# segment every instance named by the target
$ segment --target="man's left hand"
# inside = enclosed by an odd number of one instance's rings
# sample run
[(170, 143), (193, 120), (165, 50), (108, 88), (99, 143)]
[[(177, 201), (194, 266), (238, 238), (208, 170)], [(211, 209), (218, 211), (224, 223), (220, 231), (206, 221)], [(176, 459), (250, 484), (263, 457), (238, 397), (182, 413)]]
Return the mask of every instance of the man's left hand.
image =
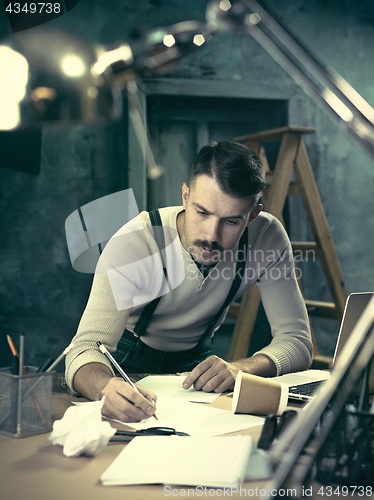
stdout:
[(212, 355), (206, 359), (194, 368), (184, 381), (183, 386), (184, 389), (188, 389), (193, 385), (196, 390), (202, 390), (205, 392), (209, 392), (213, 391), (219, 393), (223, 392), (229, 389), (233, 390), (238, 370), (234, 368), (231, 364), (216, 356)]

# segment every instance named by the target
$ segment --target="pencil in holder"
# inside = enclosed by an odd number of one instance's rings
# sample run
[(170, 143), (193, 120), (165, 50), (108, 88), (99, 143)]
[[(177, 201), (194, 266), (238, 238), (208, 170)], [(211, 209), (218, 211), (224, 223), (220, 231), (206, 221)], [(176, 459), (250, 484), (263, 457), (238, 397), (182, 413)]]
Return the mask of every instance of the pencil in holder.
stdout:
[(0, 434), (15, 438), (23, 437), (48, 432), (51, 430), (52, 372), (48, 372), (36, 373), (36, 368), (30, 367), (26, 367), (26, 375), (13, 375), (10, 368), (0, 368)]

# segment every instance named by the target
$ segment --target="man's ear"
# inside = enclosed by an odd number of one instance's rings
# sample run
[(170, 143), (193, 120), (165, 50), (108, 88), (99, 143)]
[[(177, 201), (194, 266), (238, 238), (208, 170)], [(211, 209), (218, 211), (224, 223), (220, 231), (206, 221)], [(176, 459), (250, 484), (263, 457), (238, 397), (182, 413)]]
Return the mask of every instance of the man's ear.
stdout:
[(189, 188), (187, 184), (185, 183), (183, 183), (182, 188), (182, 196), (183, 208), (186, 209), (186, 207), (189, 195)]
[(254, 221), (261, 212), (263, 209), (263, 205), (261, 204), (257, 204), (253, 209), (250, 214), (249, 219), (247, 225), (248, 226)]

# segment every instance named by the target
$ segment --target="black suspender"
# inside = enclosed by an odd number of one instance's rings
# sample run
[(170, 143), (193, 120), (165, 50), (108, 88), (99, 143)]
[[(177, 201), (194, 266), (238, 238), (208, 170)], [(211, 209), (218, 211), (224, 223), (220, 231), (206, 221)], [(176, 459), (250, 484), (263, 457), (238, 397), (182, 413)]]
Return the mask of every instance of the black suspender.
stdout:
[[(166, 281), (167, 279), (167, 271), (166, 266), (164, 260), (162, 256), (162, 251), (165, 247), (164, 233), (163, 233), (161, 217), (160, 218), (159, 210), (150, 211), (149, 214), (152, 225), (156, 243), (159, 249), (163, 265), (163, 270)], [(161, 295), (145, 306), (136, 324), (134, 329), (134, 333), (139, 337), (143, 335), (158, 304), (161, 299)]]
[[(244, 274), (247, 254), (248, 228), (246, 228), (239, 242), (238, 251), (238, 255), (243, 256), (241, 260), (236, 262), (236, 269), (234, 279), (228, 295), (225, 301), (205, 331), (200, 341), (207, 338), (210, 335), (216, 324), (226, 308), (230, 305), (241, 284)], [(154, 210), (149, 213), (157, 246), (159, 248), (163, 264), (164, 275), (167, 281), (167, 271), (166, 266), (162, 257), (162, 251), (165, 247), (165, 244), (161, 218), (158, 210)], [(134, 333), (139, 337), (143, 335), (160, 300), (161, 300), (161, 295), (145, 306), (134, 328)]]

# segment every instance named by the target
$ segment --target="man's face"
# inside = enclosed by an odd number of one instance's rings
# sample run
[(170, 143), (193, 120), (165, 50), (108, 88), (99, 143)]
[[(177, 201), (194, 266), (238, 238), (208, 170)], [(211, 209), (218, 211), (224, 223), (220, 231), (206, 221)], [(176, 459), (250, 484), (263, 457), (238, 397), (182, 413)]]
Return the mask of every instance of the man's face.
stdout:
[(206, 175), (198, 175), (190, 189), (184, 182), (182, 189), (182, 194), (184, 211), (184, 225), (181, 240), (183, 245), (198, 263), (208, 266), (213, 265), (221, 259), (226, 251), (235, 247), (247, 225), (251, 223), (262, 210), (262, 205), (257, 205), (251, 210), (252, 199), (248, 198), (234, 198), (222, 192), (215, 180)]

